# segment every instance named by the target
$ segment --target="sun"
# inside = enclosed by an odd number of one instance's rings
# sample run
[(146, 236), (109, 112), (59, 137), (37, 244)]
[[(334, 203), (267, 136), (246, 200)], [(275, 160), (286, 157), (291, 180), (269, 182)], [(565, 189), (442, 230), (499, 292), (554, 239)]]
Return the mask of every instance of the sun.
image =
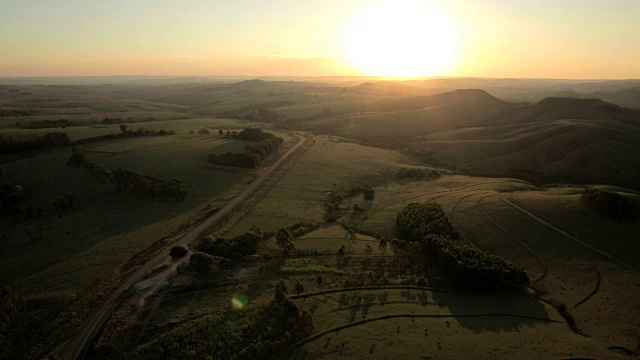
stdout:
[(348, 30), (346, 36), (346, 53), (349, 61), (367, 75), (398, 77), (410, 77), (442, 75), (452, 64), (455, 56), (456, 48), (457, 34), (454, 27), (448, 18), (420, 4), (396, 4), (382, 5), (368, 9), (358, 16)]

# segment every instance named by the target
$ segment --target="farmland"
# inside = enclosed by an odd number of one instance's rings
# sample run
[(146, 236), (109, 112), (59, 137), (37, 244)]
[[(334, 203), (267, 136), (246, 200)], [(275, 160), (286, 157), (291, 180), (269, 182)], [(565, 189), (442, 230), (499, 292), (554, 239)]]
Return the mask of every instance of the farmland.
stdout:
[[(581, 162), (572, 157), (544, 157), (539, 146), (555, 149), (549, 153), (571, 152), (576, 142), (560, 140), (562, 152), (551, 143), (559, 137), (603, 139), (600, 149), (614, 155), (634, 142), (620, 132), (632, 133), (633, 110), (611, 112), (596, 102), (523, 105), (501, 100), (481, 90), (440, 92), (432, 88), (388, 82), (353, 84), (249, 81), (227, 84), (53, 87), (41, 85), (13, 86), (2, 99), (1, 136), (6, 145), (58, 132), (68, 135), (68, 145), (5, 154), (0, 158), (4, 184), (18, 184), (23, 190), (19, 214), (1, 219), (3, 251), (0, 280), (25, 300), (13, 323), (14, 352), (65, 354), (74, 333), (120, 289), (124, 294), (106, 320), (91, 351), (96, 356), (149, 358), (171, 344), (176, 344), (174, 356), (203, 358), (230, 334), (206, 329), (237, 320), (244, 350), (284, 358), (389, 358), (394, 357), (459, 358), (472, 351), (482, 358), (613, 358), (636, 352), (638, 307), (638, 222), (607, 219), (580, 199), (586, 188), (595, 188), (637, 200), (637, 191), (621, 186), (634, 179), (631, 164), (606, 169), (612, 162), (595, 162), (583, 169), (616, 180), (609, 185), (580, 182), (549, 184), (566, 178), (523, 172), (521, 165), (557, 172), (571, 178), (594, 178), (568, 171)], [(440, 209), (467, 249), (526, 274), (527, 286), (520, 284), (509, 291), (470, 291), (430, 262), (421, 244), (399, 235), (396, 218), (408, 205), (417, 203)], [(134, 179), (178, 180), (187, 195), (183, 202), (171, 197), (153, 201), (99, 177), (120, 168)], [(257, 150), (264, 159), (254, 170), (209, 159), (235, 159), (222, 154), (250, 153), (257, 143), (237, 136), (246, 127), (259, 127), (284, 140), (273, 153)], [(270, 176), (230, 212), (192, 239), (181, 257), (169, 258), (169, 248), (213, 214), (267, 172)], [(247, 328), (272, 329), (267, 312), (296, 314), (291, 327), (305, 331), (292, 337), (287, 328), (279, 328), (277, 339), (251, 335)], [(131, 275), (162, 255), (166, 257), (144, 280), (124, 290), (117, 287)], [(605, 120), (565, 119), (566, 112), (581, 115), (593, 110), (594, 117), (620, 117)], [(67, 165), (72, 154), (79, 154), (84, 162), (77, 167)], [(598, 146), (586, 145), (575, 153), (598, 150)], [(295, 146), (296, 150), (283, 161), (276, 161)], [(28, 338), (47, 333), (42, 340), (31, 342)], [(258, 239), (252, 247), (242, 239)]]

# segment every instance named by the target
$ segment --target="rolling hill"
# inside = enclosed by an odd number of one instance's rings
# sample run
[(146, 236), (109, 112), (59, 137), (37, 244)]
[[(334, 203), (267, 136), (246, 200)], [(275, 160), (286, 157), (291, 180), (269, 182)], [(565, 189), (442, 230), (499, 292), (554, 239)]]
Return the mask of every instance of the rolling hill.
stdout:
[(498, 99), (483, 90), (463, 89), (434, 95), (383, 100), (369, 104), (363, 112), (315, 120), (294, 125), (314, 132), (335, 134), (373, 143), (394, 147), (430, 150), (439, 158), (455, 163), (470, 166), (488, 174), (517, 176), (540, 181), (609, 182), (636, 187), (640, 172), (640, 111), (615, 105), (599, 99), (549, 97), (533, 104), (515, 104)]

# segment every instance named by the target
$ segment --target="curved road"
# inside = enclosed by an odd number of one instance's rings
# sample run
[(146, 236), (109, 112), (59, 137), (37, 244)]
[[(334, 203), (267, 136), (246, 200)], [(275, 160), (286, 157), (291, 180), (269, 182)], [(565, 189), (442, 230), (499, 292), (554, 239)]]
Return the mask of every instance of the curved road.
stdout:
[[(116, 289), (112, 293), (110, 297), (104, 302), (100, 308), (81, 329), (79, 334), (73, 338), (66, 356), (67, 359), (81, 359), (87, 350), (97, 334), (110, 315), (116, 308), (119, 304), (127, 290), (139, 281), (150, 271), (163, 262), (169, 259), (169, 255), (167, 251), (162, 251), (143, 265)], [(268, 171), (247, 187), (244, 191), (229, 202), (221, 209), (212, 215), (195, 228), (188, 232), (171, 246), (183, 246), (194, 240), (203, 232), (226, 215), (252, 195), (261, 184), (270, 177), (281, 164), (295, 151), (304, 143), (305, 139), (301, 135), (295, 134), (299, 139), (299, 143), (292, 148), (273, 164), (270, 167)]]

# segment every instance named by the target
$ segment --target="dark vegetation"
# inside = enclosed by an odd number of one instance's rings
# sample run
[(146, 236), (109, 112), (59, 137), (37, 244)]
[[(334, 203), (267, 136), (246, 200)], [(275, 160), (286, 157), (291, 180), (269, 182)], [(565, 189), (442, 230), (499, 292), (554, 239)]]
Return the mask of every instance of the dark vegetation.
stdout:
[(186, 247), (182, 246), (175, 246), (170, 249), (170, 256), (173, 258), (180, 258), (184, 256), (188, 253), (188, 249)]
[(466, 241), (453, 241), (449, 239), (431, 235), (424, 238), (422, 242), (428, 265), (432, 265), (453, 285), (464, 289), (479, 290), (519, 290), (529, 285), (529, 279), (524, 270), (516, 266), (500, 257), (485, 253)]
[(302, 310), (292, 301), (285, 296), (281, 301), (274, 301), (267, 304), (256, 304), (244, 310), (230, 311), (197, 319), (179, 327), (132, 351), (127, 358), (133, 360), (156, 359), (183, 359), (188, 358), (211, 359), (264, 359), (289, 345), (310, 335), (313, 330), (313, 318), (306, 310)]
[(240, 256), (253, 254), (256, 252), (258, 243), (262, 237), (254, 232), (247, 232), (231, 239), (221, 238), (216, 239), (210, 236), (200, 239), (195, 247), (197, 250), (211, 255), (232, 259), (236, 258), (238, 261)]
[(112, 171), (102, 166), (87, 158), (82, 150), (77, 147), (73, 147), (73, 154), (67, 162), (67, 166), (74, 167), (81, 167), (85, 169), (95, 178), (100, 181), (112, 184), (117, 191), (130, 194), (138, 198), (145, 200), (169, 200), (182, 201), (186, 198), (187, 193), (181, 180), (171, 178), (166, 180), (159, 179), (148, 175), (139, 174), (131, 171), (118, 168)]
[(141, 128), (135, 131), (127, 130), (125, 125), (121, 125), (121, 132), (108, 134), (87, 138), (77, 140), (75, 143), (79, 145), (82, 144), (126, 138), (132, 137), (155, 136), (160, 136), (175, 135), (175, 132), (172, 130), (167, 131), (165, 130), (160, 130), (156, 131), (150, 130), (145, 130)]
[(0, 109), (0, 117), (4, 117), (23, 116), (29, 116), (33, 114), (33, 113), (32, 109), (28, 108), (26, 109)]
[(277, 150), (278, 147), (283, 143), (283, 139), (272, 134), (264, 132), (261, 129), (249, 128), (241, 131), (237, 134), (238, 139), (257, 142), (254, 146), (245, 145), (245, 152), (239, 153), (233, 153), (229, 152), (221, 154), (210, 154), (208, 159), (210, 163), (218, 165), (229, 166), (233, 166), (247, 168), (254, 168), (260, 164), (264, 159)]
[(16, 154), (29, 151), (44, 150), (48, 149), (68, 146), (71, 142), (67, 134), (63, 133), (54, 132), (30, 139), (17, 141), (10, 137), (6, 137), (0, 134), (0, 155), (7, 155)]
[(16, 123), (16, 127), (26, 129), (31, 129), (54, 128), (64, 128), (74, 126), (79, 126), (78, 123), (63, 119), (57, 120), (51, 120), (33, 121), (25, 123)]
[(417, 168), (401, 168), (396, 175), (396, 179), (426, 179), (424, 178), (436, 179), (440, 177), (440, 173), (435, 170), (425, 170)]
[(421, 204), (417, 203), (413, 203), (406, 206), (396, 217), (396, 236), (400, 239), (415, 242), (420, 242), (428, 235), (434, 235), (455, 240), (460, 240), (461, 236), (454, 228), (449, 219), (439, 205), (434, 203)]
[(446, 278), (452, 285), (463, 289), (476, 290), (518, 290), (529, 285), (529, 280), (524, 270), (499, 257), (484, 252), (462, 239), (438, 204), (427, 204), (410, 204), (399, 213), (396, 219), (396, 235), (403, 241), (408, 241), (422, 245), (428, 267), (432, 267)]
[(601, 190), (593, 188), (586, 188), (581, 197), (581, 202), (586, 206), (594, 210), (603, 217), (610, 219), (614, 221), (624, 222), (637, 221), (640, 217), (640, 202), (631, 198), (612, 191)]

